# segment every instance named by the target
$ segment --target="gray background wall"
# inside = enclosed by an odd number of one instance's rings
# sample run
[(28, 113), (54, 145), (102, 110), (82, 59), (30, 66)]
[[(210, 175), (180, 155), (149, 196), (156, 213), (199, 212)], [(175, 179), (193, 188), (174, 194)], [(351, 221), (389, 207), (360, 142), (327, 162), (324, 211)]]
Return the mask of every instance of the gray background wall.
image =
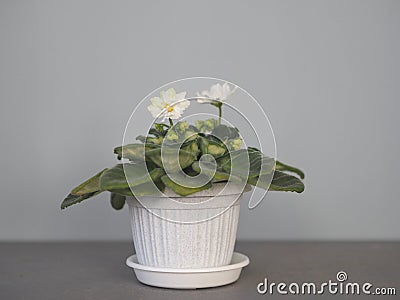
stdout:
[(71, 188), (104, 166), (110, 166), (115, 162), (112, 148), (121, 142), (123, 130), (132, 107), (150, 91), (169, 81), (192, 76), (208, 76), (224, 78), (245, 88), (261, 101), (270, 118), (276, 135), (279, 159), (301, 166), (306, 172), (306, 192), (302, 194), (271, 193), (259, 208), (250, 212), (244, 206), (240, 218), (239, 239), (326, 240), (379, 240), (400, 239), (399, 159), (400, 147), (399, 131), (400, 1), (76, 1), (0, 1), (0, 141), (1, 145), (0, 166), (0, 240), (107, 240), (130, 239), (128, 211), (116, 212), (110, 209), (107, 195), (60, 212), (60, 202)]

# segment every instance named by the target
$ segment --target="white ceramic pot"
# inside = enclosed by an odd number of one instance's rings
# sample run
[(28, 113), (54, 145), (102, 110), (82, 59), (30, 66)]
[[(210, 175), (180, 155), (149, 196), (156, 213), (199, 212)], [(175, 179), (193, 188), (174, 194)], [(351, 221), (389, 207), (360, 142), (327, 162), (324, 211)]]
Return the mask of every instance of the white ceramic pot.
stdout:
[(133, 197), (126, 197), (131, 217), (133, 239), (137, 257), (139, 264), (147, 266), (166, 268), (207, 268), (228, 265), (231, 261), (235, 244), (242, 192), (240, 187), (231, 186), (225, 189), (223, 184), (214, 184), (212, 188), (184, 197), (179, 196), (167, 189), (164, 193), (169, 198), (158, 196), (148, 196), (140, 198), (140, 202)]

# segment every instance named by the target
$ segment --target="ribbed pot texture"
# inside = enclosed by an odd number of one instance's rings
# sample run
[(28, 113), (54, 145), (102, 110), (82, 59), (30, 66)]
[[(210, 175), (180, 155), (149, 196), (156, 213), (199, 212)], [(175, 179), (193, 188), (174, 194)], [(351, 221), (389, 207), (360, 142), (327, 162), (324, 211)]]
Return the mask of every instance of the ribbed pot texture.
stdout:
[[(169, 191), (165, 192), (168, 197), (187, 203), (202, 203), (201, 207), (194, 205), (184, 205), (184, 207), (168, 203), (167, 199), (159, 196), (141, 198), (140, 202), (132, 197), (127, 197), (130, 212), (134, 245), (139, 263), (148, 266), (170, 268), (202, 268), (222, 266), (231, 263), (236, 237), (240, 206), (240, 201), (242, 197), (241, 191), (233, 189), (223, 189), (223, 185), (217, 184), (210, 189), (185, 197), (181, 197)], [(194, 223), (187, 220), (199, 220)], [(140, 203), (144, 203), (146, 208)]]

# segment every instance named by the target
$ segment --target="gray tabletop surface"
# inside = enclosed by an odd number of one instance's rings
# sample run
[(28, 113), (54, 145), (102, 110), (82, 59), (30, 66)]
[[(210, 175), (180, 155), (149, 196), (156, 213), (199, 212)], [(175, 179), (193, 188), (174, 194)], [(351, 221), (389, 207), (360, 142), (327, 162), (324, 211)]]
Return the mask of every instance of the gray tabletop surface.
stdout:
[[(132, 270), (125, 265), (125, 258), (133, 253), (133, 245), (128, 242), (77, 242), (73, 243), (0, 243), (0, 300), (37, 299), (59, 299), (193, 299), (283, 299), (287, 298), (306, 299), (312, 298), (321, 299), (374, 299), (400, 299), (400, 243), (382, 242), (350, 242), (238, 242), (235, 250), (250, 256), (250, 265), (245, 268), (237, 282), (223, 287), (193, 290), (176, 290), (151, 287), (138, 282)], [(304, 295), (278, 295), (275, 290), (273, 294), (258, 294), (257, 285), (267, 277), (269, 282), (301, 283), (308, 282), (322, 283), (330, 280), (337, 281), (336, 276), (339, 271), (346, 271), (348, 278), (346, 282), (372, 283), (374, 287), (395, 287), (397, 296), (333, 295), (326, 293), (314, 296)]]

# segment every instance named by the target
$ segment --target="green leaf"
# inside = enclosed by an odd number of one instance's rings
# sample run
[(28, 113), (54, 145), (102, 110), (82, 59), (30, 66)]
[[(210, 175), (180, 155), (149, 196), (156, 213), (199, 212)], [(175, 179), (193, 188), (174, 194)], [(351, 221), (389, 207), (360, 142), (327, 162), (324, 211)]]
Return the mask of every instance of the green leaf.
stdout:
[(214, 156), (216, 158), (220, 157), (226, 153), (227, 149), (223, 142), (214, 137), (210, 135), (206, 135), (202, 134), (203, 135), (199, 135), (198, 140), (199, 147), (203, 155), (206, 154), (210, 154)]
[(99, 181), (101, 175), (108, 169), (104, 169), (78, 186), (72, 190), (70, 194), (65, 198), (61, 204), (61, 209), (65, 209), (65, 208), (75, 204), (79, 203), (96, 195), (102, 192)]
[(203, 136), (199, 135), (198, 140), (198, 146), (202, 154), (203, 155), (208, 153), (208, 143), (207, 139)]
[[(148, 133), (149, 134), (153, 135), (157, 137), (160, 137), (161, 136), (162, 138), (164, 130), (161, 127), (159, 131), (157, 128), (151, 128)], [(163, 131), (160, 131), (161, 130)]]
[(139, 164), (119, 164), (108, 170), (104, 172), (100, 178), (100, 186), (102, 190), (107, 190), (113, 192), (131, 187), (134, 187), (151, 181), (152, 180), (154, 181), (160, 178), (164, 173), (163, 169), (158, 168), (148, 171), (146, 164), (143, 163)]
[(159, 137), (147, 137), (146, 142), (146, 143), (150, 144), (161, 145), (163, 141), (163, 137), (161, 136)]
[(110, 197), (111, 206), (116, 210), (121, 210), (124, 206), (125, 202), (125, 198), (127, 198), (123, 195), (114, 193), (111, 193), (111, 199)]
[[(227, 173), (232, 173), (246, 180), (249, 177), (258, 177), (258, 176), (272, 173), (274, 166), (274, 159), (263, 156), (261, 152), (256, 149), (252, 148), (248, 148), (230, 152), (226, 154), (222, 157), (217, 160), (217, 163), (220, 168)], [(232, 172), (232, 167), (234, 171)]]
[[(148, 158), (152, 160), (158, 167), (163, 168), (169, 172), (175, 172), (179, 170), (179, 169), (183, 169), (189, 166), (197, 159), (197, 155), (193, 153), (180, 149), (173, 147), (170, 148), (164, 145), (163, 152), (163, 159), (161, 156), (161, 148), (151, 150), (146, 152), (146, 159)], [(176, 155), (179, 150), (179, 163), (177, 160)]]
[(71, 192), (72, 195), (77, 195), (79, 196), (94, 193), (100, 191), (99, 179), (102, 174), (108, 169), (106, 168), (101, 171), (92, 177), (88, 179), (77, 187), (74, 188)]
[(269, 190), (278, 191), (290, 191), (294, 192), (301, 193), (304, 191), (304, 185), (302, 181), (296, 177), (285, 173), (280, 171), (275, 171), (274, 174)]
[(262, 177), (253, 177), (248, 179), (248, 183), (255, 186), (273, 191), (287, 191), (301, 193), (304, 191), (304, 185), (302, 181), (298, 178), (280, 171), (275, 171), (271, 183), (269, 184), (271, 178), (271, 174), (265, 175), (260, 176)]
[(197, 119), (195, 128), (196, 127), (198, 131), (204, 133), (204, 132), (208, 132), (212, 131), (217, 124), (218, 124), (218, 120), (214, 119), (208, 119), (206, 120), (198, 120)]
[(161, 181), (161, 177), (157, 180), (153, 182), (146, 183), (136, 186), (132, 188), (134, 196), (138, 197), (141, 196), (145, 196), (158, 194), (160, 192), (164, 191), (165, 187), (164, 183)]
[(82, 202), (82, 201), (90, 198), (97, 195), (98, 194), (102, 192), (100, 191), (96, 192), (95, 192), (82, 195), (77, 195), (69, 194), (63, 201), (61, 205), (61, 209), (64, 209), (72, 205)]
[(113, 191), (114, 193), (126, 196), (132, 196), (136, 197), (152, 195), (158, 194), (160, 192), (164, 191), (165, 187), (165, 186), (161, 181), (160, 179), (153, 182), (149, 182), (132, 187), (131, 188), (117, 189)]
[(296, 174), (302, 179), (306, 178), (305, 177), (305, 174), (299, 169), (292, 166), (287, 165), (279, 161), (276, 161), (276, 165), (275, 170), (282, 171), (286, 171), (291, 172)]
[(218, 157), (222, 156), (227, 150), (222, 144), (218, 143), (217, 143), (210, 141), (208, 146), (207, 153), (212, 155), (217, 158)]
[(188, 130), (192, 131), (196, 133), (200, 132), (199, 131), (199, 130), (196, 126), (192, 125), (189, 125), (188, 128)]
[(155, 125), (154, 126), (157, 131), (161, 133), (162, 136), (165, 136), (169, 128), (169, 125), (168, 125), (161, 123), (155, 123)]
[[(146, 143), (147, 137), (142, 135), (140, 135), (136, 137), (136, 140), (138, 140), (143, 143)], [(115, 152), (115, 149), (114, 150)]]
[(123, 158), (128, 159), (134, 162), (141, 162), (145, 160), (145, 152), (150, 150), (153, 149), (160, 148), (160, 146), (155, 144), (151, 144), (150, 143), (146, 144), (130, 144), (123, 146), (116, 147), (114, 150), (114, 153), (117, 154), (119, 160)]
[(252, 177), (248, 178), (247, 183), (257, 187), (265, 189), (265, 190), (270, 189), (270, 186), (272, 174), (265, 174), (267, 175), (262, 175), (258, 177)]
[(176, 194), (183, 196), (187, 196), (194, 193), (207, 189), (211, 188), (211, 183), (208, 183), (200, 187), (192, 188), (182, 186), (174, 182), (166, 175), (165, 175), (161, 177), (162, 182), (168, 187), (173, 190)]
[(192, 165), (192, 169), (198, 173), (201, 173), (202, 170), (204, 174), (208, 176), (213, 176), (213, 178), (212, 182), (221, 182), (230, 180), (233, 181), (238, 182), (242, 182), (241, 178), (238, 177), (230, 174), (218, 169), (214, 171), (213, 165), (206, 162), (202, 162), (202, 168), (200, 168), (200, 164), (199, 161), (195, 161)]
[(188, 143), (185, 143), (183, 144), (181, 149), (188, 152), (192, 153), (195, 157), (197, 157), (200, 151), (198, 144), (196, 140), (194, 140)]
[(215, 136), (222, 140), (230, 139), (234, 139), (239, 137), (239, 131), (237, 128), (233, 127), (230, 127), (222, 124), (220, 125), (219, 125), (212, 130), (211, 135)]
[[(270, 174), (274, 171), (275, 164), (275, 160), (274, 159), (269, 157), (263, 156), (262, 158), (261, 165), (261, 169), (255, 169), (255, 171), (253, 168), (252, 174), (256, 173), (257, 171), (258, 170), (259, 174), (259, 176)], [(252, 164), (251, 167), (252, 169)]]
[(148, 135), (152, 135), (155, 137), (148, 136), (146, 136), (140, 135), (135, 138), (140, 141), (143, 143), (154, 144), (161, 145), (163, 141), (164, 135), (164, 130), (161, 126), (160, 130), (159, 130), (155, 128), (151, 128), (148, 133)]
[(128, 188), (120, 189), (115, 189), (114, 188), (113, 193), (118, 194), (124, 196), (134, 196), (134, 195), (129, 187)]

